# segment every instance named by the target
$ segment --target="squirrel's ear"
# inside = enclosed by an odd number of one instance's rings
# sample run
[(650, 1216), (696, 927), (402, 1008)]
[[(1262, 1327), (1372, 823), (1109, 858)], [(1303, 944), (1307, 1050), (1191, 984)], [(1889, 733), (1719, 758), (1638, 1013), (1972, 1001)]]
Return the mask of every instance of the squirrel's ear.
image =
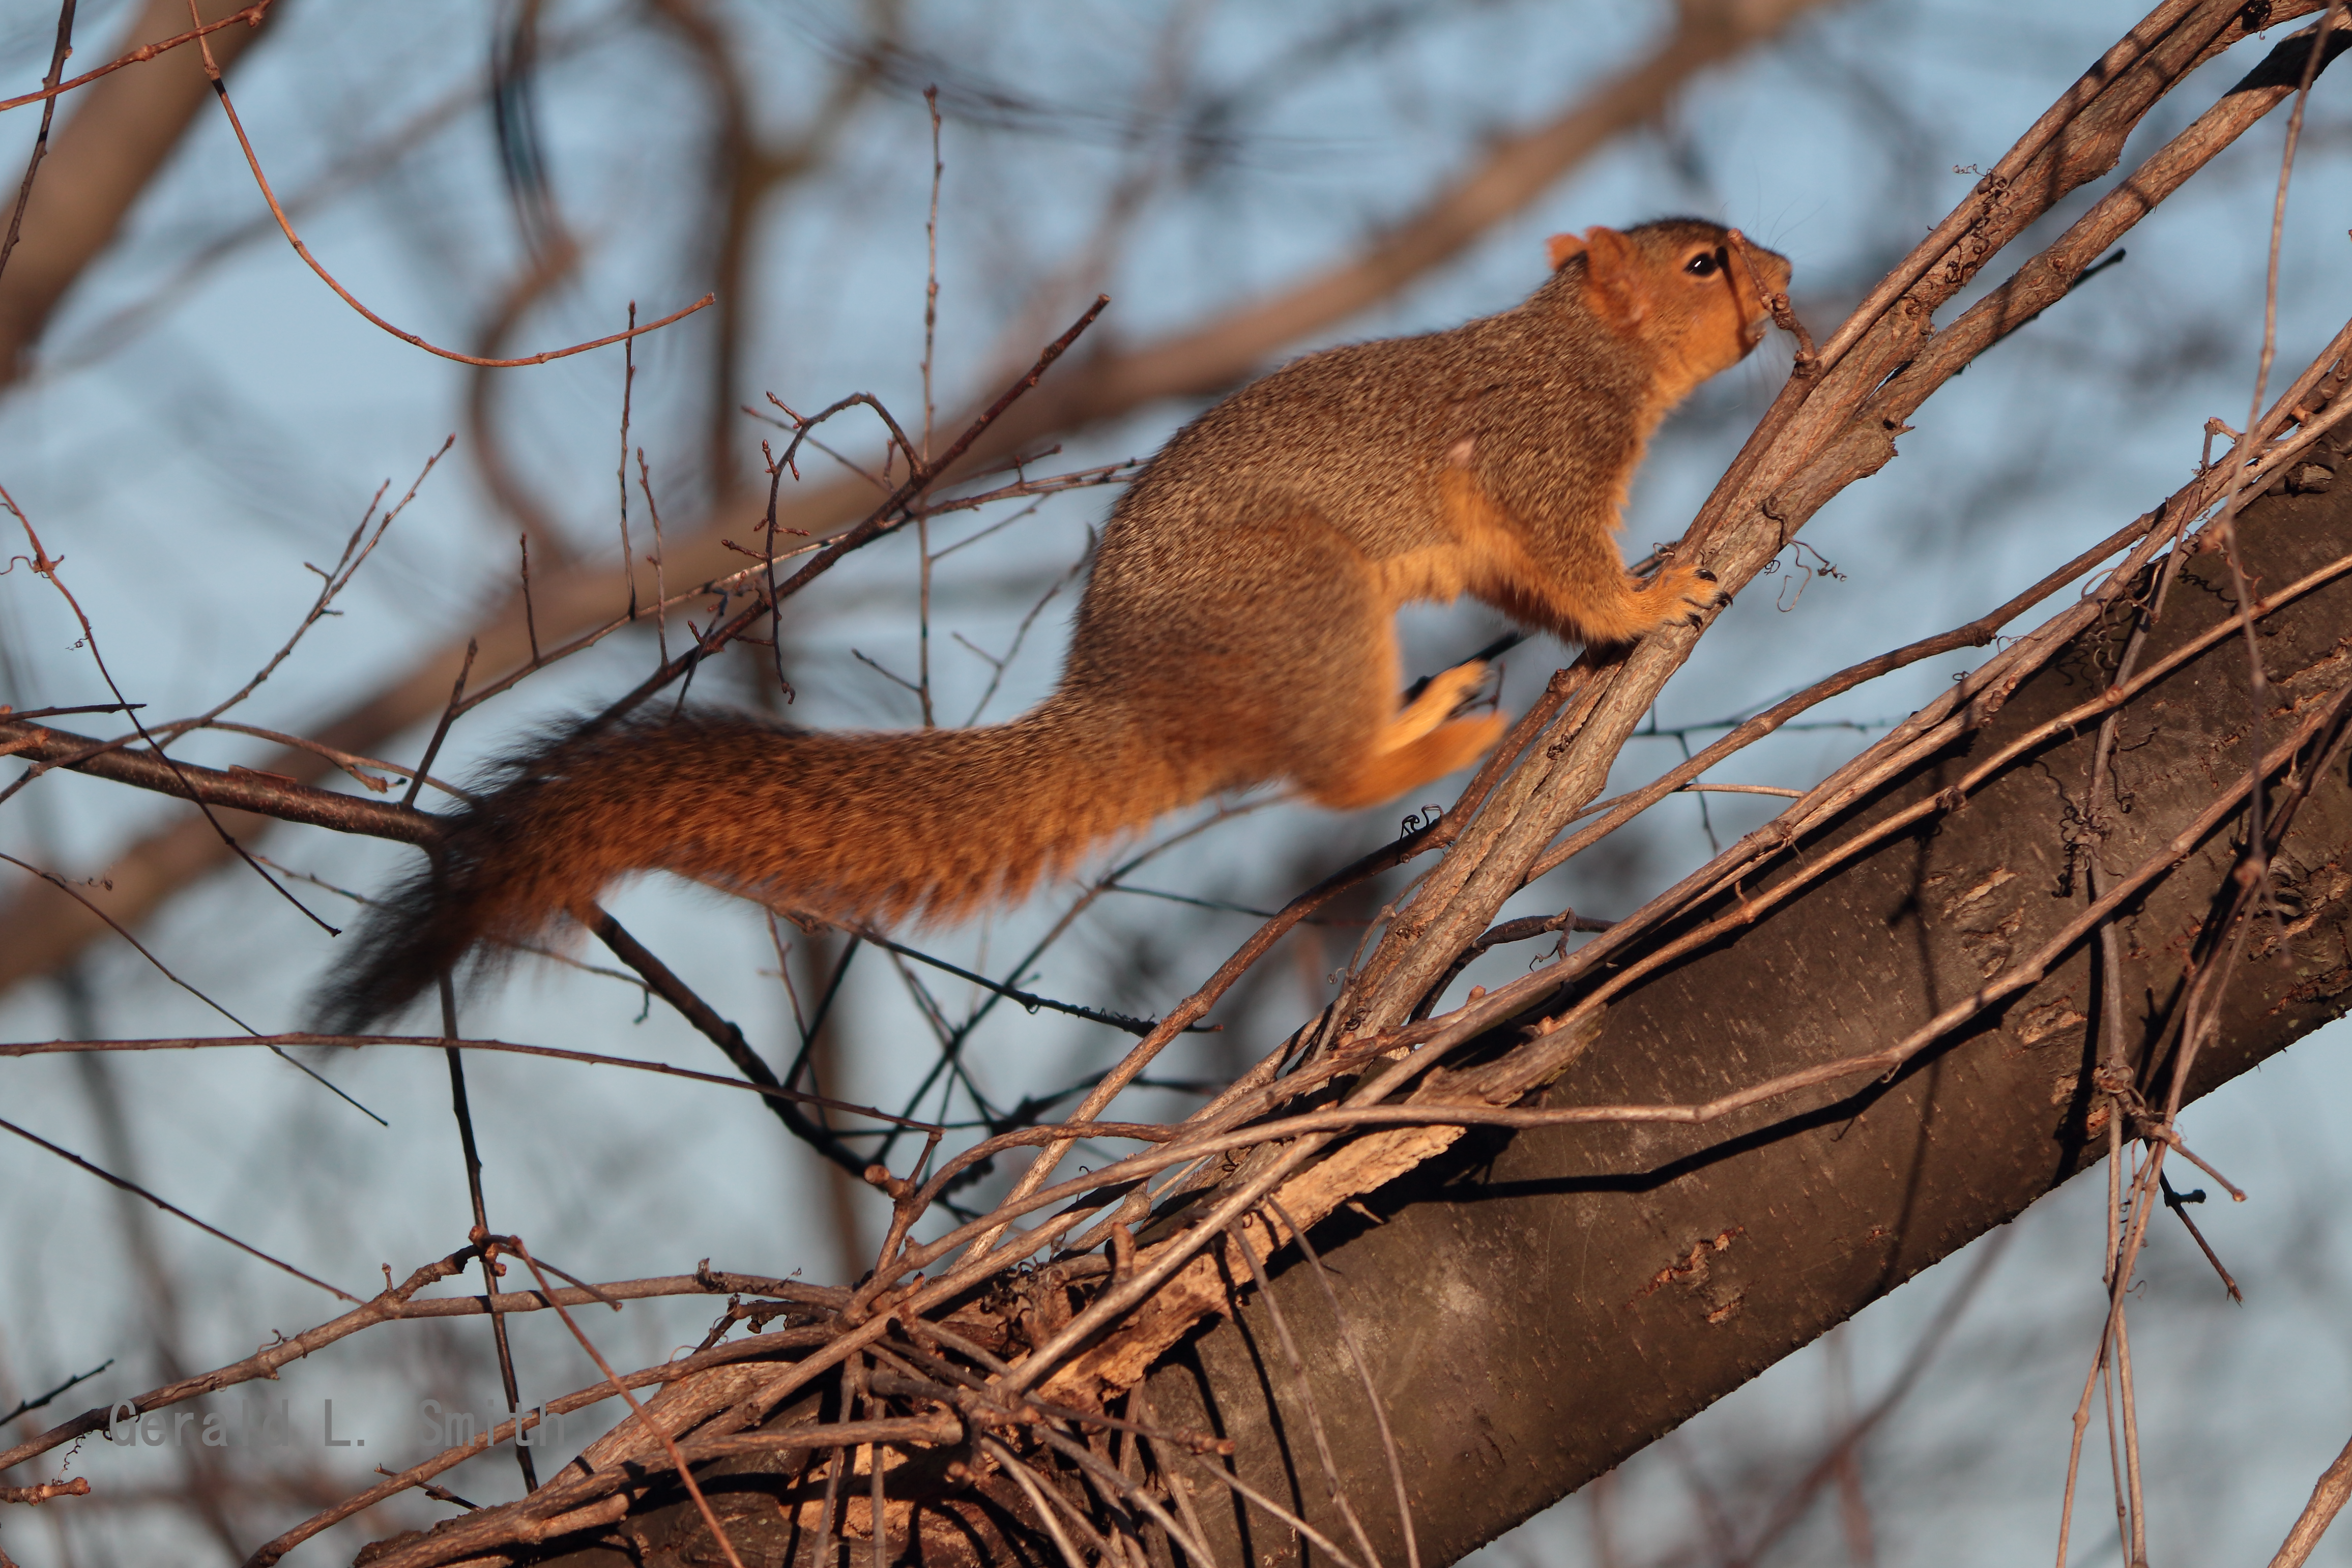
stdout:
[(1586, 251), (1586, 241), (1580, 237), (1572, 233), (1562, 233), (1550, 236), (1546, 242), (1550, 268), (1556, 272), (1571, 258)]
[(1620, 331), (1632, 331), (1642, 320), (1651, 300), (1638, 247), (1622, 233), (1596, 225), (1582, 238), (1581, 247), (1587, 258), (1586, 293), (1596, 312)]

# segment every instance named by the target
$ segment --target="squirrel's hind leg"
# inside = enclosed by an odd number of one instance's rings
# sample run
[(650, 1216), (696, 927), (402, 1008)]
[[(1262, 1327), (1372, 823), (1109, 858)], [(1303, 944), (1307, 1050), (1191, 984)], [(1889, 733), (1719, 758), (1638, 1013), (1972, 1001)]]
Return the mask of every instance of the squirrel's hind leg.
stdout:
[(1451, 717), (1462, 701), (1484, 680), (1486, 666), (1473, 660), (1435, 676), (1417, 699), (1381, 726), (1368, 749), (1342, 776), (1311, 784), (1308, 791), (1319, 803), (1336, 809), (1349, 809), (1385, 802), (1465, 766), (1493, 746), (1502, 734), (1506, 721), (1499, 713), (1456, 720)]
[(1318, 804), (1336, 809), (1351, 809), (1389, 801), (1466, 766), (1495, 745), (1507, 725), (1500, 713), (1453, 721), (1399, 748), (1373, 753), (1351, 777), (1311, 791)]
[(1442, 726), (1484, 681), (1487, 667), (1484, 660), (1471, 660), (1431, 677), (1421, 693), (1382, 728), (1374, 750), (1384, 752), (1401, 749)]
[(1159, 747), (1185, 782), (1183, 799), (1286, 777), (1308, 797), (1339, 809), (1385, 801), (1458, 769), (1490, 746), (1503, 727), (1499, 718), (1454, 720), (1454, 710), (1485, 675), (1475, 663), (1440, 674), (1412, 703), (1399, 706), (1401, 673), (1393, 624), (1395, 605), (1365, 551), (1309, 509), (1268, 504), (1234, 516), (1195, 519), (1185, 534), (1185, 589), (1129, 551), (1107, 545), (1080, 613), (1065, 687), (1104, 693)]

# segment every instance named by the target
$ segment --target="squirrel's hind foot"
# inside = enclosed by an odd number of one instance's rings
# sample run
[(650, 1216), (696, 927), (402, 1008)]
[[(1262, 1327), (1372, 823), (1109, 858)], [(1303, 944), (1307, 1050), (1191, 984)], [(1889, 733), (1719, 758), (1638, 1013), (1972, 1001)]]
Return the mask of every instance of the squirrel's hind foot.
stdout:
[[(1506, 731), (1506, 719), (1498, 712), (1447, 721), (1416, 738), (1372, 752), (1349, 777), (1310, 792), (1320, 804), (1334, 809), (1353, 809), (1391, 800), (1465, 767), (1492, 748)], [(1393, 734), (1397, 727), (1393, 722), (1385, 734)]]
[(1484, 683), (1488, 667), (1484, 660), (1471, 660), (1431, 677), (1420, 693), (1383, 727), (1374, 747), (1379, 753), (1391, 752), (1415, 742), (1444, 724)]

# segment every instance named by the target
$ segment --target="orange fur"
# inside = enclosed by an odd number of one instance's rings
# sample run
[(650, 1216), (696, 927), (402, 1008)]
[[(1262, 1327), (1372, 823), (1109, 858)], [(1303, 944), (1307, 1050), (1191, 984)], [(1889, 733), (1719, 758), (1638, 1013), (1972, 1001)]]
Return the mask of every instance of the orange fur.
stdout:
[[(1625, 572), (1614, 540), (1628, 483), (1654, 426), (1692, 387), (1752, 349), (1766, 316), (1734, 232), (1695, 219), (1552, 238), (1553, 276), (1522, 306), (1446, 331), (1312, 354), (1243, 388), (1185, 426), (1134, 480), (1106, 528), (1055, 695), (1023, 719), (984, 730), (821, 735), (700, 710), (542, 737), (483, 782), (470, 808), (449, 820), (436, 860), (372, 911), (350, 962), (320, 1000), (323, 1022), (348, 1031), (399, 1008), (481, 946), (534, 940), (564, 914), (582, 918), (616, 878), (657, 869), (845, 922), (958, 919), (1066, 869), (1100, 841), (1220, 791), (1282, 779), (1335, 808), (1387, 801), (1470, 763), (1501, 735), (1503, 716), (1454, 717), (1485, 675), (1475, 662), (1447, 671), (1402, 709), (1393, 615), (1402, 603), (1473, 595), (1573, 641), (1620, 644), (1719, 601), (1696, 565), (1674, 562), (1643, 584)], [(1769, 288), (1786, 288), (1786, 261), (1745, 245)]]

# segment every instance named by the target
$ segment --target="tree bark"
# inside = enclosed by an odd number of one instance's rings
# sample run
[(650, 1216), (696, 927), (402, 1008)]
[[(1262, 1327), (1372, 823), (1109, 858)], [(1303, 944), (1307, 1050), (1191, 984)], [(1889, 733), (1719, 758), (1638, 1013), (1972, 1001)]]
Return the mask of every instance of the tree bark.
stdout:
[[(1578, 1126), (1470, 1134), (1444, 1157), (1366, 1200), (1379, 1224), (1344, 1209), (1315, 1231), (1345, 1323), (1370, 1362), (1402, 1464), (1423, 1563), (1449, 1563), (1571, 1492), (1938, 1259), (2011, 1218), (2104, 1155), (2105, 1100), (2093, 1092), (2101, 984), (2088, 941), (2038, 984), (1885, 1081), (1709, 1125)], [(1936, 826), (1892, 841), (1729, 941), (1656, 974), (1610, 1006), (1596, 1044), (1549, 1093), (1549, 1105), (1699, 1101), (1772, 1075), (1884, 1047), (2046, 941), (2087, 903), (2084, 808), (2095, 723), (2021, 761)], [(2304, 804), (2273, 868), (2284, 916), (2252, 933), (2216, 1036), (2197, 1058), (2185, 1098), (2205, 1095), (2352, 1006), (2352, 794), (2338, 760)], [(2123, 709), (2101, 865), (2120, 874), (2179, 832), (2248, 767), (2252, 714), (2244, 641), (2232, 636)], [(1328, 1499), (1297, 1384), (1255, 1295), (1154, 1373), (1148, 1391), (1160, 1422), (1234, 1438), (1237, 1472), (1344, 1544), (1351, 1537)], [(2120, 919), (2125, 1037), (2143, 1090), (2159, 1102), (2170, 1062), (2148, 1048), (2232, 869), (2241, 813)], [(1322, 1289), (1292, 1251), (1273, 1280), (1355, 1510), (1386, 1562), (1405, 1557), (1381, 1436)], [(2341, 578), (2281, 611), (2262, 626), (2266, 745), (2352, 675), (2352, 578)], [(2352, 482), (2249, 504), (2238, 528), (2252, 592), (2273, 591), (2352, 550)], [(1979, 755), (2106, 687), (2128, 624), (2113, 616), (2024, 685), (1970, 749)], [(2234, 611), (2227, 563), (2210, 552), (2186, 563), (2141, 668)], [(1299, 1558), (1297, 1537), (1202, 1480), (1194, 1494), (1222, 1557), (1264, 1568)], [(1955, 752), (1855, 809), (1837, 836), (1950, 784), (1968, 761)], [(2295, 468), (2301, 486), (2321, 488), (2346, 459), (2339, 445)]]

